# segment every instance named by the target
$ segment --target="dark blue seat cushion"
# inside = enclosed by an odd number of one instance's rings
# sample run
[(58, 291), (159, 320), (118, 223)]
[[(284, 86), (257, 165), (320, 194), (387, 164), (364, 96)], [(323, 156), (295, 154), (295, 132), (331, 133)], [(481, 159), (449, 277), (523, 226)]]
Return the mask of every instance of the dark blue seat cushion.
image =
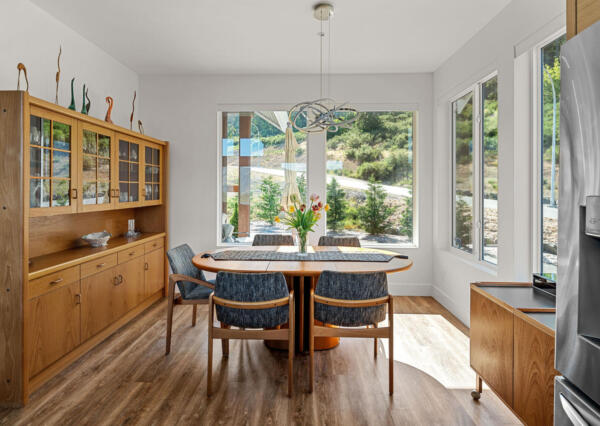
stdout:
[[(189, 276), (193, 278), (206, 281), (205, 277), (202, 271), (195, 266), (191, 261), (195, 254), (189, 245), (183, 244), (167, 251), (167, 256), (171, 269), (174, 274), (179, 274)], [(177, 285), (183, 299), (189, 300), (192, 299), (207, 299), (212, 291), (212, 289), (187, 281), (178, 281)]]
[[(218, 272), (215, 287), (215, 296), (225, 299), (244, 302), (257, 302), (278, 299), (289, 296), (289, 291), (283, 274), (279, 273), (249, 274)], [(272, 328), (288, 322), (289, 307), (287, 305), (268, 309), (247, 310), (232, 308), (216, 305), (217, 319), (227, 325), (245, 328)]]
[(361, 247), (360, 240), (356, 237), (347, 237), (325, 236), (320, 236), (318, 244), (320, 246), (334, 246), (357, 247)]
[[(388, 296), (387, 278), (385, 273), (345, 273), (329, 271), (324, 271), (320, 277), (315, 290), (315, 294), (329, 298), (349, 300), (361, 300), (378, 298)], [(385, 319), (386, 311), (386, 305), (358, 308), (351, 308), (331, 306), (319, 303), (315, 303), (314, 311), (315, 319), (331, 325), (353, 327), (377, 324)]]
[(290, 246), (294, 245), (294, 241), (292, 235), (286, 234), (258, 234), (254, 236), (252, 246)]

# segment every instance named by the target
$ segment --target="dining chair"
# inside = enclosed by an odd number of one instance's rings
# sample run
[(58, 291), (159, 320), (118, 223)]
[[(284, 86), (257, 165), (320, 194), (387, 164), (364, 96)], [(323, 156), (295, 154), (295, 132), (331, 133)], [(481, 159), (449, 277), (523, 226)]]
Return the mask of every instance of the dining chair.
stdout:
[(294, 241), (292, 235), (286, 234), (258, 234), (254, 236), (252, 246), (294, 246)]
[[(387, 276), (384, 272), (372, 273), (346, 273), (330, 271), (323, 271), (320, 276), (315, 289), (311, 289), (309, 304), (309, 342), (310, 364), (309, 392), (313, 392), (314, 380), (314, 338), (319, 336), (328, 337), (344, 337), (375, 338), (374, 354), (377, 358), (377, 338), (389, 338), (389, 393), (393, 395), (393, 298), (388, 292)], [(379, 323), (386, 319), (386, 304), (388, 305), (389, 321), (389, 327), (378, 327)], [(333, 325), (339, 328), (334, 328), (315, 325), (315, 319), (327, 325)], [(347, 328), (349, 327), (367, 327), (365, 328)]]
[[(289, 291), (283, 273), (263, 273), (251, 274), (227, 272), (218, 272), (215, 285), (215, 292), (209, 296), (209, 311), (207, 396), (211, 395), (212, 377), (213, 339), (243, 339), (288, 340), (288, 396), (292, 396), (293, 378), (294, 336), (294, 303), (293, 290)], [(214, 321), (214, 313), (216, 309), (217, 320), (221, 322), (221, 327), (216, 327)], [(278, 328), (286, 323), (290, 324), (288, 329)], [(239, 329), (231, 329), (232, 326)]]
[(327, 236), (321, 236), (318, 242), (318, 246), (333, 246), (356, 247), (361, 247), (360, 240), (356, 237), (349, 237)]
[[(197, 314), (197, 305), (207, 305), (209, 302), (209, 297), (212, 293), (214, 289), (214, 280), (206, 280), (204, 273), (193, 264), (192, 260), (194, 253), (190, 246), (186, 244), (183, 244), (167, 251), (167, 257), (173, 274), (169, 275), (168, 303), (167, 320), (166, 349), (166, 354), (170, 354), (173, 313), (173, 309), (174, 305), (193, 305), (192, 322), (192, 326), (195, 326)], [(175, 298), (175, 285), (179, 290), (179, 295)]]

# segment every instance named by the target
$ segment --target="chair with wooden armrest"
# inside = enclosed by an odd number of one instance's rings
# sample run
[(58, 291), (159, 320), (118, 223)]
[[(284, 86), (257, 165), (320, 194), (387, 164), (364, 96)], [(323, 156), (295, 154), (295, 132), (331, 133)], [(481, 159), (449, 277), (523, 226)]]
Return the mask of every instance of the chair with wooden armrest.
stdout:
[[(294, 338), (294, 304), (293, 291), (289, 291), (283, 274), (279, 273), (266, 273), (248, 274), (224, 272), (218, 272), (216, 280), (214, 294), (210, 294), (209, 301), (208, 362), (207, 385), (207, 396), (211, 395), (212, 377), (213, 339), (249, 339), (288, 340), (288, 396), (292, 396), (293, 378)], [(216, 327), (214, 323), (214, 310), (222, 327)], [(279, 329), (280, 325), (289, 324), (289, 329)], [(239, 329), (231, 329), (232, 326)]]
[[(314, 338), (319, 336), (330, 337), (348, 337), (375, 338), (375, 358), (378, 351), (377, 338), (389, 338), (389, 393), (393, 395), (393, 298), (388, 292), (387, 277), (384, 272), (374, 273), (345, 273), (329, 271), (324, 271), (321, 275), (315, 289), (311, 289), (309, 303), (310, 317), (309, 340), (310, 366), (309, 391), (313, 392), (314, 380)], [(389, 327), (378, 328), (378, 324), (386, 319), (386, 308), (388, 304), (389, 320)], [(326, 325), (334, 325), (340, 328), (334, 328), (314, 325), (316, 319)], [(365, 328), (347, 328), (349, 327), (367, 327)]]
[(327, 236), (321, 236), (318, 242), (318, 246), (334, 246), (355, 247), (361, 247), (360, 240), (356, 237)]
[[(166, 348), (166, 354), (169, 354), (171, 346), (173, 310), (173, 305), (193, 305), (192, 320), (192, 326), (195, 326), (197, 314), (197, 305), (209, 303), (209, 297), (214, 289), (214, 280), (206, 280), (203, 272), (192, 264), (192, 260), (194, 253), (188, 244), (184, 244), (167, 251), (167, 255), (171, 269), (174, 273), (169, 276), (168, 302), (167, 321)], [(175, 298), (175, 285), (179, 290), (179, 295)]]

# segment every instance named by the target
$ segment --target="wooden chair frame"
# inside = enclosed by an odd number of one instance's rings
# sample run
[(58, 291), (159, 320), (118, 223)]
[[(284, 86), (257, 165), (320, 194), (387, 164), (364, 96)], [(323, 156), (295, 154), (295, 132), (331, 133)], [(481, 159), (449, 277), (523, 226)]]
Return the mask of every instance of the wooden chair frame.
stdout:
[[(313, 392), (314, 382), (314, 337), (342, 337), (365, 338), (374, 338), (374, 356), (377, 357), (377, 338), (389, 338), (389, 394), (393, 395), (393, 366), (394, 362), (393, 349), (393, 296), (390, 295), (372, 299), (356, 300), (336, 299), (320, 296), (314, 294), (314, 289), (310, 289), (309, 313), (310, 317), (309, 342), (310, 363), (309, 392)], [(371, 328), (348, 328), (338, 327), (334, 328), (315, 325), (314, 310), (315, 303), (319, 303), (331, 306), (350, 308), (357, 308), (378, 306), (388, 304), (388, 312), (389, 326), (380, 328), (377, 324), (373, 324)]]
[(214, 290), (214, 285), (206, 281), (201, 280), (188, 276), (180, 274), (171, 274), (169, 277), (168, 302), (167, 321), (166, 346), (166, 354), (170, 354), (171, 344), (173, 309), (174, 305), (193, 305), (192, 326), (195, 326), (197, 317), (197, 305), (206, 305), (209, 303), (209, 299), (183, 299), (181, 295), (175, 298), (175, 291), (176, 283), (180, 281), (185, 281), (194, 283)]
[[(293, 393), (293, 370), (294, 348), (295, 331), (294, 322), (294, 294), (292, 289), (287, 297), (265, 301), (257, 302), (242, 302), (225, 299), (215, 296), (214, 293), (209, 296), (208, 347), (207, 397), (212, 394), (212, 371), (213, 349), (213, 339), (222, 339), (223, 349), (223, 355), (228, 356), (229, 348), (228, 343), (228, 339), (262, 340), (288, 340), (288, 396), (291, 397)], [(289, 329), (231, 329), (229, 325), (221, 323), (221, 327), (215, 327), (214, 320), (215, 305), (218, 305), (231, 308), (252, 310), (273, 308), (282, 306), (289, 305)]]

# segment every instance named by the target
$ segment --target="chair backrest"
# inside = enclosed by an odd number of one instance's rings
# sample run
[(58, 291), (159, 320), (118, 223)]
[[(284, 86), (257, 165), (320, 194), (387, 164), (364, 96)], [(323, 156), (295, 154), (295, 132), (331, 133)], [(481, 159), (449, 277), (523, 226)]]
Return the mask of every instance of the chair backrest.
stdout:
[(294, 241), (292, 235), (286, 234), (258, 234), (254, 236), (252, 246), (294, 246)]
[(360, 240), (356, 237), (347, 237), (325, 236), (320, 236), (318, 244), (320, 246), (334, 246), (357, 247), (361, 247)]
[[(243, 302), (255, 302), (272, 300), (290, 296), (289, 292), (283, 273), (262, 273), (258, 274), (246, 273), (218, 272), (215, 287), (215, 296), (225, 299)], [(227, 325), (246, 328), (271, 328), (288, 322), (289, 306), (282, 306), (274, 308), (249, 310), (233, 308), (216, 305), (217, 319)]]
[[(183, 244), (167, 251), (167, 256), (171, 269), (174, 274), (180, 274), (190, 276), (190, 277), (202, 280), (206, 280), (203, 272), (192, 263), (192, 259), (195, 255), (189, 244)], [(187, 296), (197, 285), (193, 283), (185, 281), (181, 281), (176, 284), (184, 300)]]
[[(373, 273), (346, 273), (330, 271), (323, 271), (315, 288), (315, 295), (336, 299), (353, 300), (363, 300), (384, 297), (388, 295), (387, 275), (383, 272)], [(316, 319), (327, 324), (350, 327), (372, 325), (385, 320), (386, 306), (382, 305), (370, 307), (353, 308), (339, 307), (315, 303), (314, 313)]]

